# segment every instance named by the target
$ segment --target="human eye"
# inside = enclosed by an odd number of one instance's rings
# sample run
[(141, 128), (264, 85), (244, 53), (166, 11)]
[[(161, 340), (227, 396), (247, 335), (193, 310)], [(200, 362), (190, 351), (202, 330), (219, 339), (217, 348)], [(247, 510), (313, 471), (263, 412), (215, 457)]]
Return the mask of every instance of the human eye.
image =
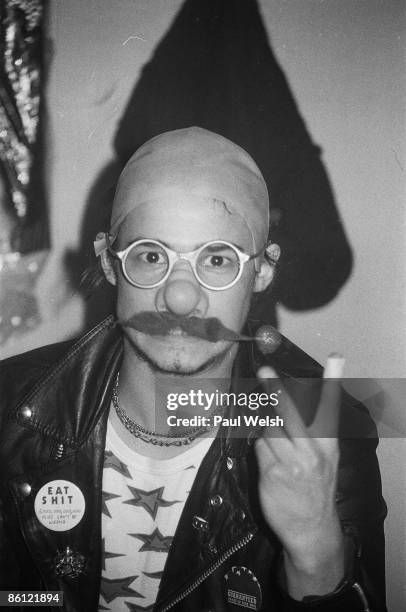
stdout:
[(145, 263), (151, 264), (155, 264), (164, 263), (165, 261), (164, 255), (160, 252), (156, 250), (144, 250), (143, 252), (139, 253), (138, 258)]
[(162, 247), (153, 243), (142, 243), (140, 244), (135, 244), (128, 255), (128, 259), (135, 265), (153, 266), (166, 265), (167, 261), (166, 253)]
[(203, 250), (199, 258), (199, 263), (202, 267), (220, 270), (238, 265), (238, 257), (236, 252), (230, 246), (218, 244), (220, 245), (210, 245)]
[(204, 258), (202, 262), (201, 262), (203, 266), (218, 268), (223, 267), (229, 263), (229, 261), (225, 256), (218, 254), (208, 255)]

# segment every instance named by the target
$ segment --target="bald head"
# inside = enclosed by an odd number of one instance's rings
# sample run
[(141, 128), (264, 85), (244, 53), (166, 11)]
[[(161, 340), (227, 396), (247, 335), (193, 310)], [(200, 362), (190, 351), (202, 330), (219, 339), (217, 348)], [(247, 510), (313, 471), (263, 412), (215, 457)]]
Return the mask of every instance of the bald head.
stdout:
[(204, 207), (205, 202), (221, 201), (231, 214), (236, 214), (243, 218), (251, 233), (255, 252), (263, 247), (267, 239), (269, 220), (269, 202), (266, 184), (259, 169), (251, 157), (241, 148), (222, 136), (198, 127), (192, 127), (164, 133), (150, 140), (137, 150), (127, 163), (119, 179), (115, 196), (111, 220), (110, 234), (115, 238), (125, 218), (138, 207), (156, 201), (173, 200), (177, 197), (191, 197), (195, 202), (197, 197)]

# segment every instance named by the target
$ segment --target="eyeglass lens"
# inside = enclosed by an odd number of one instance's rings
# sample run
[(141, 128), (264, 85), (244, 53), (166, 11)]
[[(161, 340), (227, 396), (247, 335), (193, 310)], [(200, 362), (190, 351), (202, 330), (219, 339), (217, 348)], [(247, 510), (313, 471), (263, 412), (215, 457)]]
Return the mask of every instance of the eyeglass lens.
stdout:
[[(218, 241), (207, 246), (199, 253), (196, 263), (196, 275), (200, 281), (212, 287), (223, 287), (232, 282), (238, 275), (240, 268), (240, 260), (238, 252), (233, 247)], [(147, 287), (160, 282), (165, 276), (169, 267), (169, 260), (167, 251), (157, 243), (151, 242), (135, 243), (128, 253), (124, 263), (126, 273), (131, 280), (138, 285)]]

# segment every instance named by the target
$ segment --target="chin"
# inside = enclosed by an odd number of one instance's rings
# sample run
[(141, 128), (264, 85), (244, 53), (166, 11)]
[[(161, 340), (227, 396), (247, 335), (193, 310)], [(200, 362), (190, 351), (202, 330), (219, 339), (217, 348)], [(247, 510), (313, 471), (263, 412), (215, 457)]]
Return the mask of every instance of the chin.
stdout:
[(203, 363), (198, 363), (192, 364), (189, 362), (184, 364), (181, 360), (154, 362), (151, 358), (149, 362), (154, 369), (158, 372), (164, 374), (170, 374), (182, 376), (192, 376), (200, 373), (209, 369), (212, 363), (212, 360), (206, 361)]
[(161, 354), (157, 355), (152, 351), (143, 351), (138, 348), (138, 352), (141, 358), (149, 364), (152, 369), (160, 373), (183, 375), (193, 375), (210, 369), (211, 366), (217, 361), (218, 357), (214, 356), (209, 357), (205, 356), (200, 359), (195, 355), (191, 359), (187, 354), (178, 355), (174, 354), (165, 355)]

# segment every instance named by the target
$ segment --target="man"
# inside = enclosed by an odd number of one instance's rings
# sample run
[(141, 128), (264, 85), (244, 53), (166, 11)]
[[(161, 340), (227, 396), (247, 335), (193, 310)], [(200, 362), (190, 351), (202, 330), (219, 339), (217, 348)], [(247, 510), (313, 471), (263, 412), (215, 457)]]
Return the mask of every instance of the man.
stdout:
[[(118, 181), (109, 232), (98, 236), (94, 245), (106, 278), (117, 290), (116, 320), (111, 316), (77, 342), (47, 347), (4, 362), (1, 371), (2, 422), (1, 427), (2, 589), (63, 591), (65, 610), (223, 611), (228, 610), (384, 610), (383, 521), (385, 514), (373, 439), (336, 441), (340, 386), (330, 379), (324, 382), (314, 422), (325, 423), (324, 436), (314, 437), (307, 429), (291, 396), (281, 384), (271, 386), (277, 371), (292, 379), (315, 365), (309, 357), (303, 369), (293, 362), (298, 350), (286, 344), (288, 355), (258, 356), (243, 331), (252, 298), (270, 286), (280, 249), (268, 240), (269, 210), (268, 192), (260, 171), (247, 153), (226, 139), (197, 127), (165, 133), (144, 144), (131, 158)], [(206, 421), (169, 420), (164, 398), (176, 397), (189, 415), (193, 413), (192, 387), (217, 389), (212, 398), (237, 386), (240, 375), (253, 379), (260, 364), (259, 376), (271, 400), (279, 427), (267, 426), (263, 431), (235, 428), (230, 417), (243, 411), (237, 406), (206, 406)]]

